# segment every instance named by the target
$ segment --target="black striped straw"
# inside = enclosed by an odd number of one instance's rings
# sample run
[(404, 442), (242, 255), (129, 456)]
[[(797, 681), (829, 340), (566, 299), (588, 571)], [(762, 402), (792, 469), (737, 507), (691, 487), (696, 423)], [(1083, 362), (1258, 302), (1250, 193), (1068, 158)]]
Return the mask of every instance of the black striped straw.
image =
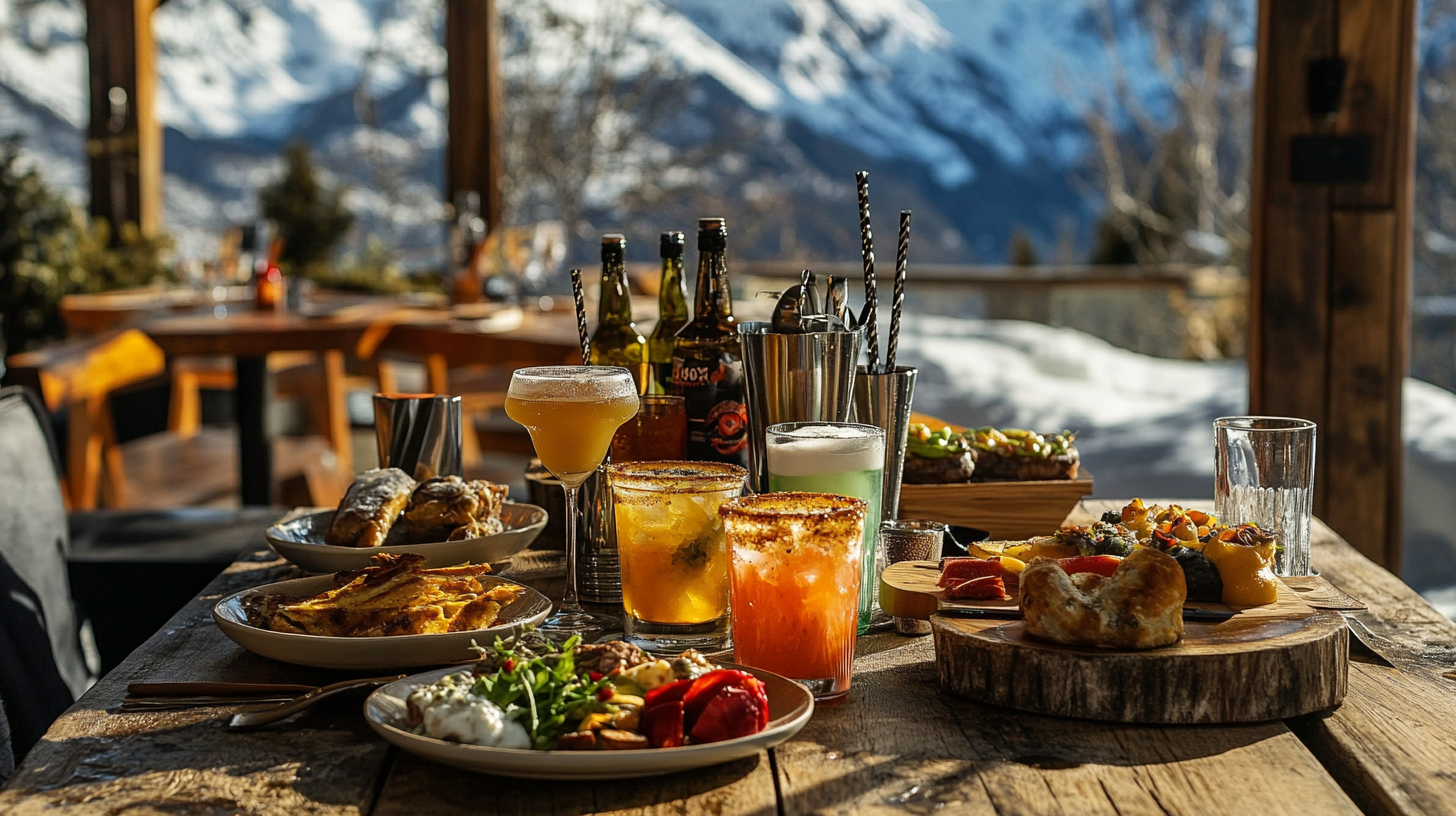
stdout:
[(910, 235), (911, 211), (903, 210), (900, 215), (892, 311), (892, 316), (887, 346), (885, 373), (893, 372), (895, 368), (898, 340), (907, 274), (907, 266), (908, 244)]
[(876, 288), (872, 232), (871, 227), (868, 190), (868, 171), (858, 171), (856, 175), (861, 233), (862, 237), (862, 251), (866, 304), (865, 309), (868, 338), (868, 372), (875, 373), (879, 366), (877, 322)]
[(582, 365), (591, 365), (590, 344), (587, 322), (585, 300), (580, 268), (571, 268), (570, 273), (574, 298), (582, 360)]

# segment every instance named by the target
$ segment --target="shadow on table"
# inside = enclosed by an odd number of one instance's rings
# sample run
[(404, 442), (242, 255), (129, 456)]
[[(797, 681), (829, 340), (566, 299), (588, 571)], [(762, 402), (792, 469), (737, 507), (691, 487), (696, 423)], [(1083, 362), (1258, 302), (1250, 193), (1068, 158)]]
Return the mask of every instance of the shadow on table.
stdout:
[(750, 812), (749, 803), (759, 801), (765, 814), (776, 813), (774, 787), (767, 758), (761, 755), (705, 768), (640, 779), (587, 781), (530, 780), (475, 774), (438, 765), (406, 753), (400, 753), (374, 811), (377, 816), (421, 812), (421, 806), (436, 816), (472, 813), (550, 813), (556, 816), (572, 816), (621, 811), (643, 812), (687, 798), (705, 796), (710, 800), (693, 803), (692, 812)]
[[(365, 690), (323, 702), (280, 728), (251, 732), (226, 732), (230, 709), (200, 709), (154, 713), (95, 712), (104, 718), (98, 724), (88, 712), (78, 719), (79, 727), (104, 735), (42, 740), (30, 754), (23, 774), (12, 778), (5, 793), (39, 793), (58, 806), (103, 799), (112, 813), (144, 804), (166, 810), (167, 803), (184, 810), (187, 804), (211, 803), (222, 812), (302, 812), (310, 801), (368, 810), (379, 775), (384, 772), (391, 749), (373, 735), (360, 713)], [(5, 797), (0, 794), (0, 810), (5, 810)], [(170, 728), (157, 723), (171, 719)]]

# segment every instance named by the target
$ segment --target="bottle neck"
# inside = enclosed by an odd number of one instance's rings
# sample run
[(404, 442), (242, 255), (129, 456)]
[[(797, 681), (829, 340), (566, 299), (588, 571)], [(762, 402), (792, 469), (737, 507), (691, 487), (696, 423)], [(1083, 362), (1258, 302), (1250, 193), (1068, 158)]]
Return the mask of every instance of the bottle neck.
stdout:
[(625, 274), (625, 262), (619, 259), (612, 259), (603, 261), (598, 320), (599, 326), (626, 326), (632, 322), (630, 293)]
[(689, 317), (686, 300), (687, 293), (683, 270), (683, 261), (681, 256), (662, 258), (662, 269), (659, 296), (659, 307), (660, 319), (670, 319), (685, 320)]
[(694, 318), (701, 319), (709, 315), (732, 320), (732, 295), (727, 273), (725, 250), (701, 251), (695, 299)]

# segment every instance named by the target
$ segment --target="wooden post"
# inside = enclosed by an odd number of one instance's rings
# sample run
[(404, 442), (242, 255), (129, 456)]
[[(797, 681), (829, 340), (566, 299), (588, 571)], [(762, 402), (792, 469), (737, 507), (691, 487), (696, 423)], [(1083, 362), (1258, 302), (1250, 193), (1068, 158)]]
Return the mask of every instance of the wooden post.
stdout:
[(159, 0), (86, 0), (90, 106), (87, 148), (90, 164), (90, 212), (94, 218), (107, 220), (112, 230), (112, 243), (120, 241), (121, 224), (135, 223), (143, 234), (152, 235), (160, 229), (162, 209), (162, 131), (155, 117), (155, 49), (150, 17)]
[(458, 192), (474, 191), (480, 194), (482, 213), (489, 233), (494, 233), (502, 223), (502, 158), (501, 147), (502, 89), (499, 65), (499, 22), (495, 0), (446, 0), (445, 42), (447, 54), (447, 77), (449, 86), (446, 185), (447, 202), (454, 203)]
[(1260, 0), (1255, 90), (1253, 203), (1251, 268), (1250, 413), (1304, 417), (1319, 423), (1315, 511), (1364, 554), (1395, 571), (1401, 567), (1402, 474), (1401, 391), (1408, 360), (1413, 190), (1416, 0)]

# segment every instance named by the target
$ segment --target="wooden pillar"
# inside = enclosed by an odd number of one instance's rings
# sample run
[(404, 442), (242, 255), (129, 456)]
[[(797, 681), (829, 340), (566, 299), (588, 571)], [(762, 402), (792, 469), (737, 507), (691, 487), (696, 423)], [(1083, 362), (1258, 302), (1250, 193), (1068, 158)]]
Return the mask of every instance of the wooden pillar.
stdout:
[(162, 132), (155, 116), (155, 50), (150, 17), (159, 0), (86, 0), (90, 106), (87, 148), (90, 165), (90, 212), (94, 218), (104, 219), (112, 226), (112, 242), (119, 240), (120, 224), (135, 223), (144, 234), (153, 235), (160, 229), (162, 210)]
[(473, 191), (480, 194), (482, 216), (492, 234), (502, 223), (501, 177), (502, 173), (501, 133), (502, 89), (499, 65), (499, 22), (495, 0), (446, 0), (445, 42), (447, 54), (447, 76), (449, 88), (446, 184), (445, 194), (448, 202), (455, 203), (458, 192)]
[(1250, 413), (1303, 417), (1319, 423), (1315, 511), (1364, 554), (1395, 571), (1401, 567), (1402, 470), (1401, 389), (1408, 362), (1413, 188), (1416, 0), (1260, 0), (1255, 98), (1251, 280)]

